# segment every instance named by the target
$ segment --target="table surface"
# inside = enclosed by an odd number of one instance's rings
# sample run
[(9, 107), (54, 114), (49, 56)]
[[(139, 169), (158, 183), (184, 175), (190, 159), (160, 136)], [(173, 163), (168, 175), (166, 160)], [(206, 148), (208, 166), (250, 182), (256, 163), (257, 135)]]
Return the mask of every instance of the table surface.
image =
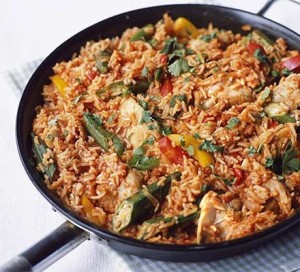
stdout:
[[(55, 48), (65, 40), (82, 29), (101, 20), (126, 11), (143, 7), (163, 4), (182, 3), (197, 3), (197, 1), (141, 0), (112, 0), (105, 2), (93, 0), (87, 1), (29, 0), (25, 1), (19, 0), (1, 0), (0, 9), (0, 72), (11, 70), (29, 61), (47, 56)], [(55, 228), (65, 220), (53, 211), (50, 206), (36, 190), (29, 181), (19, 159), (15, 142), (15, 119), (19, 98), (5, 83), (5, 77), (0, 77), (1, 94), (6, 101), (1, 106), (0, 122), (2, 126), (0, 137), (0, 171), (2, 178), (0, 184), (0, 199), (2, 204), (0, 211), (0, 264), (22, 251)], [(47, 271), (119, 271), (115, 263), (107, 252), (98, 244), (94, 242), (85, 242), (69, 254), (47, 269)], [(280, 0), (267, 12), (266, 16), (300, 33), (300, 26), (297, 22), (300, 7), (286, 0)], [(220, 4), (250, 11), (257, 12), (265, 1), (259, 0), (252, 1), (232, 0), (211, 0), (206, 2)]]

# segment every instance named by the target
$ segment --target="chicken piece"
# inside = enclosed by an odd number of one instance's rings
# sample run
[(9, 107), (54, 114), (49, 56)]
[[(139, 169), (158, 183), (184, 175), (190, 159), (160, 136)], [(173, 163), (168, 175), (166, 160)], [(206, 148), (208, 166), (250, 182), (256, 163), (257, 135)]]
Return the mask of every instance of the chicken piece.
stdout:
[(277, 103), (281, 103), (288, 107), (290, 111), (297, 109), (300, 103), (300, 74), (290, 74), (285, 80), (280, 82), (278, 86), (274, 88), (273, 93), (272, 102)]
[(281, 213), (282, 213), (286, 216), (288, 216), (291, 212), (291, 198), (287, 191), (286, 187), (281, 183), (274, 177), (265, 183), (264, 186), (270, 190), (270, 193), (272, 197), (276, 199), (278, 204), (280, 208)]
[(218, 210), (223, 211), (225, 211), (225, 208), (218, 197), (217, 193), (213, 192), (214, 191), (209, 191), (203, 198), (200, 203), (200, 216), (198, 221), (197, 234), (197, 244), (200, 244), (206, 231), (207, 230), (208, 230), (211, 225), (213, 225), (216, 220), (217, 216), (217, 212)]
[(142, 181), (143, 177), (142, 173), (139, 172), (135, 170), (130, 170), (127, 175), (124, 182), (119, 186), (118, 191), (118, 195), (120, 200), (126, 199), (141, 189), (142, 185)]
[(120, 118), (121, 118), (125, 121), (131, 121), (129, 122), (133, 125), (139, 124), (142, 118), (143, 112), (144, 111), (142, 107), (136, 102), (134, 98), (130, 97), (123, 102), (122, 103), (120, 107)]
[(249, 102), (253, 100), (252, 93), (251, 89), (247, 87), (243, 87), (235, 88), (229, 83), (225, 85), (221, 84), (222, 83), (218, 83), (209, 88), (207, 92), (209, 97), (203, 104), (202, 106), (206, 109), (210, 108), (215, 105), (218, 101), (227, 100), (230, 105), (237, 105), (241, 104), (245, 102)]
[[(144, 141), (148, 139), (151, 135), (158, 139), (159, 135), (158, 132), (153, 130), (148, 130), (148, 124), (140, 123), (144, 112), (143, 108), (131, 97), (130, 97), (121, 104), (120, 109), (120, 119), (129, 125), (125, 129), (126, 133), (126, 137), (129, 141), (132, 144), (133, 148), (137, 148), (142, 145)], [(152, 125), (154, 122), (157, 127), (156, 121), (152, 121)]]

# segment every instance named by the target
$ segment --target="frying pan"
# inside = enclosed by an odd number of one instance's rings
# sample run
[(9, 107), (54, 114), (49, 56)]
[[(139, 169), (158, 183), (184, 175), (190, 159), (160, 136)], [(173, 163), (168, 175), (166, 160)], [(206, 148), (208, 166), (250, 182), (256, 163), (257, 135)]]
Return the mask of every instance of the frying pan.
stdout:
[(239, 10), (225, 7), (194, 4), (183, 4), (159, 6), (141, 9), (124, 13), (110, 18), (95, 24), (76, 34), (53, 51), (42, 63), (33, 74), (24, 91), (18, 109), (16, 125), (16, 135), (19, 154), (26, 172), (34, 185), (55, 210), (62, 214), (68, 220), (45, 238), (24, 252), (15, 257), (1, 267), (0, 271), (16, 271), (43, 270), (58, 259), (87, 239), (92, 238), (103, 241), (116, 250), (146, 258), (168, 261), (183, 261), (187, 262), (216, 259), (234, 255), (253, 248), (266, 242), (283, 232), (290, 227), (300, 221), (300, 217), (298, 213), (275, 225), (261, 232), (245, 237), (229, 241), (211, 244), (193, 245), (176, 245), (154, 244), (120, 236), (89, 222), (64, 205), (60, 199), (52, 192), (48, 190), (33, 162), (30, 134), (35, 113), (35, 107), (42, 104), (41, 91), (44, 85), (49, 83), (49, 77), (52, 73), (52, 67), (58, 62), (70, 59), (74, 52), (78, 52), (80, 48), (87, 41), (120, 35), (125, 29), (135, 26), (141, 27), (151, 22), (154, 23), (160, 19), (163, 13), (167, 12), (174, 18), (182, 16), (187, 17), (199, 27), (206, 27), (211, 21), (217, 28), (230, 29), (234, 32), (242, 32), (241, 25), (250, 24), (255, 28), (263, 30), (267, 35), (274, 38), (281, 37), (285, 39), (291, 48), (300, 50), (300, 36), (291, 30), (262, 16), (275, 0), (269, 0), (257, 15)]

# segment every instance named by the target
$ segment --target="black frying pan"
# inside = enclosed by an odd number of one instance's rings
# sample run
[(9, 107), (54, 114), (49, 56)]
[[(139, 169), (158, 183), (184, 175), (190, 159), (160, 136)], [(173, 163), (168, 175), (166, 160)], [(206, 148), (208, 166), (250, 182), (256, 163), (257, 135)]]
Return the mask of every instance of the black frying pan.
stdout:
[(14, 258), (2, 267), (2, 271), (33, 270), (42, 270), (85, 240), (92, 236), (105, 241), (114, 249), (137, 256), (166, 261), (184, 261), (188, 262), (214, 259), (233, 255), (253, 248), (271, 239), (296, 223), (300, 221), (300, 217), (298, 213), (278, 224), (261, 232), (235, 240), (220, 243), (197, 245), (175, 245), (153, 244), (120, 236), (93, 224), (80, 217), (62, 203), (54, 193), (48, 190), (32, 162), (33, 158), (30, 135), (36, 106), (42, 104), (41, 92), (43, 85), (49, 83), (49, 77), (52, 73), (52, 67), (58, 62), (70, 59), (73, 53), (79, 51), (80, 47), (84, 45), (86, 41), (115, 36), (120, 34), (129, 27), (137, 26), (141, 27), (150, 22), (154, 23), (162, 18), (163, 13), (168, 12), (174, 18), (181, 16), (187, 17), (199, 27), (206, 27), (211, 21), (217, 28), (230, 29), (236, 32), (241, 32), (241, 25), (250, 24), (255, 28), (263, 30), (267, 35), (274, 38), (281, 37), (287, 41), (290, 47), (300, 50), (300, 36), (294, 32), (279, 24), (265, 18), (261, 17), (275, 0), (269, 0), (265, 6), (257, 15), (243, 11), (225, 7), (193, 4), (172, 5), (147, 8), (124, 13), (105, 20), (91, 26), (72, 37), (57, 48), (45, 59), (32, 76), (25, 89), (20, 102), (17, 117), (16, 130), (17, 142), (20, 156), (26, 172), (35, 186), (56, 211), (58, 211), (68, 220), (46, 237), (31, 248)]

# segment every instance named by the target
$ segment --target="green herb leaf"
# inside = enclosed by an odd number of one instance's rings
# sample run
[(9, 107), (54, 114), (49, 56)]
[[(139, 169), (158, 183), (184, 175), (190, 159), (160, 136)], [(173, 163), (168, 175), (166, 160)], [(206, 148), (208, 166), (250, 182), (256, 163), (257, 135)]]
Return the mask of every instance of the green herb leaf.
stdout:
[(143, 123), (148, 123), (152, 121), (153, 119), (151, 116), (151, 112), (147, 111), (143, 111), (142, 116), (140, 123), (142, 124)]
[(145, 111), (149, 109), (148, 103), (146, 101), (139, 99), (138, 102), (139, 104)]
[(186, 72), (188, 72), (190, 67), (189, 68), (188, 61), (186, 59), (180, 58), (176, 60), (168, 66), (168, 70), (172, 76), (176, 77)]
[(278, 77), (279, 76), (279, 72), (275, 70), (273, 70), (271, 74), (273, 78), (274, 77)]
[(212, 153), (217, 152), (223, 152), (223, 147), (218, 146), (214, 144), (211, 141), (207, 140), (206, 140), (199, 146), (199, 150), (205, 150)]
[(274, 161), (272, 157), (267, 157), (266, 160), (265, 165), (267, 168), (271, 168), (273, 165)]
[(170, 127), (165, 126), (161, 125), (160, 124), (159, 129), (160, 133), (165, 136), (172, 134), (172, 128)]
[(223, 180), (226, 185), (228, 186), (232, 186), (233, 182), (234, 184), (235, 178), (224, 178)]
[(208, 192), (211, 188), (210, 184), (203, 184), (201, 188), (201, 192)]
[(269, 60), (263, 51), (259, 48), (257, 49), (256, 49), (253, 55), (253, 56), (261, 62), (268, 65), (270, 64), (270, 61)]
[(161, 67), (157, 68), (154, 72), (154, 79), (159, 82), (162, 80), (163, 74), (163, 69), (164, 68)]
[(186, 149), (187, 153), (188, 151), (189, 156), (193, 156), (195, 152), (194, 153), (194, 149), (192, 145), (189, 145)]
[(142, 70), (141, 72), (141, 76), (147, 78), (148, 78), (149, 71), (148, 67), (145, 66)]
[(55, 118), (53, 119), (49, 121), (48, 120), (48, 125), (53, 126), (55, 126), (56, 125), (58, 120), (56, 119), (58, 118)]
[(297, 158), (298, 153), (293, 147), (290, 143), (284, 154), (282, 162), (282, 173), (285, 173), (290, 170), (291, 171), (297, 171), (300, 169), (300, 165), (299, 158)]
[(236, 125), (240, 123), (240, 120), (236, 117), (232, 117), (227, 123), (226, 128), (229, 130), (233, 129)]
[(170, 39), (166, 41), (165, 40), (165, 44), (163, 48), (160, 52), (165, 54), (169, 54), (172, 53), (172, 52), (180, 47), (178, 43), (177, 42), (177, 38), (172, 38)]
[(80, 77), (78, 77), (75, 79), (77, 83), (78, 82), (81, 86), (83, 83)]
[(115, 149), (118, 156), (118, 157), (122, 156), (122, 155), (124, 152), (125, 146), (123, 141), (118, 137), (117, 136), (113, 136), (112, 141), (113, 141), (113, 145)]
[(169, 104), (171, 108), (175, 107), (177, 99), (179, 101), (185, 101), (183, 102), (187, 103), (187, 98), (185, 94), (181, 95), (176, 95), (172, 96), (172, 97)]
[(250, 157), (253, 157), (254, 155), (257, 151), (253, 146), (250, 146), (248, 149), (248, 153)]
[(159, 159), (155, 157), (149, 157), (144, 155), (145, 153), (145, 147), (143, 146), (140, 147), (134, 150), (133, 155), (133, 157), (129, 160), (128, 165), (133, 168), (135, 168), (139, 170), (150, 170), (156, 167), (159, 163)]
[(200, 135), (198, 134), (200, 133), (194, 133), (193, 137), (197, 139), (201, 139)]
[(217, 33), (216, 32), (212, 32), (211, 34), (204, 35), (201, 37), (199, 38), (202, 40), (206, 42), (210, 42), (212, 39), (217, 37)]
[(283, 68), (281, 72), (283, 76), (287, 76), (291, 74), (293, 72), (289, 70), (290, 69), (285, 68), (284, 69)]
[(180, 145), (183, 147), (185, 147), (185, 141), (183, 136), (180, 136), (179, 142), (180, 140)]
[(155, 138), (156, 137), (152, 136), (150, 137), (143, 142), (143, 144), (147, 144), (152, 145), (154, 144)]
[(288, 114), (282, 114), (284, 115), (280, 115), (272, 116), (272, 118), (276, 120), (281, 124), (291, 123), (295, 123), (296, 122), (295, 118), (292, 117)]
[(263, 92), (261, 96), (262, 99), (264, 100), (268, 98), (271, 92), (272, 91), (268, 88), (266, 88)]
[(116, 117), (116, 114), (113, 114), (109, 116), (107, 122), (109, 124), (113, 123)]

